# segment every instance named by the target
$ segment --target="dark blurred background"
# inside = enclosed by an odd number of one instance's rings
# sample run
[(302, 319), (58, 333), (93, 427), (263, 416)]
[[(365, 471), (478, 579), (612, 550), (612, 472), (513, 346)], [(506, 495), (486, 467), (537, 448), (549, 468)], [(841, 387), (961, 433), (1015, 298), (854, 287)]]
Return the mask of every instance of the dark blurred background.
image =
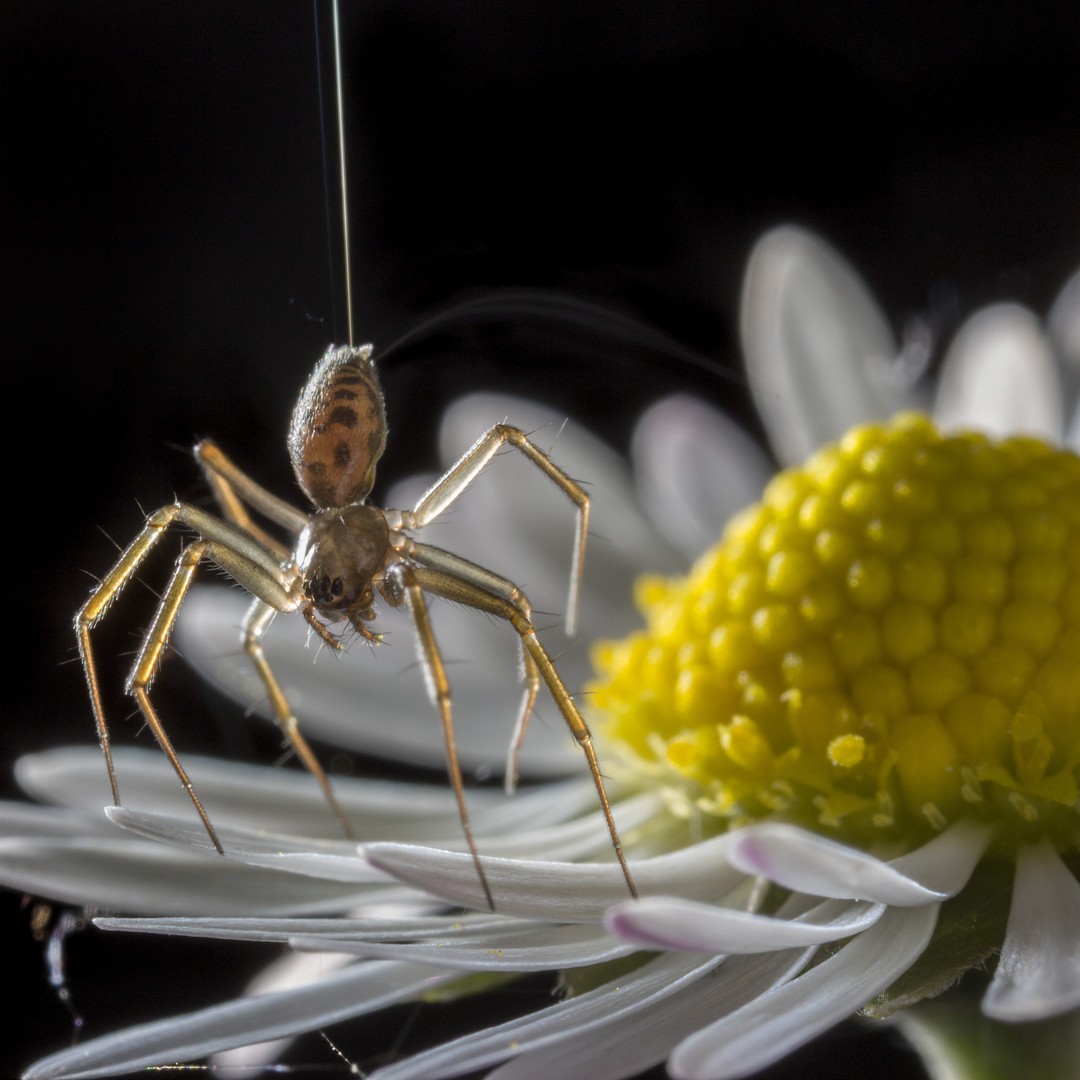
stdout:
[[(898, 329), (914, 317), (934, 324), (938, 357), (966, 313), (994, 299), (1020, 299), (1042, 314), (1080, 259), (1080, 84), (1075, 73), (1080, 12), (1074, 5), (858, 5), (685, 2), (343, 2), (343, 50), (357, 338), (383, 349), (445, 308), (507, 289), (534, 288), (600, 304), (664, 333), (704, 360), (698, 365), (571, 323), (525, 316), (448, 319), (390, 355), (382, 368), (392, 433), (379, 484), (434, 462), (437, 416), (458, 393), (479, 388), (529, 393), (588, 423), (624, 449), (633, 418), (659, 394), (683, 387), (738, 415), (753, 434), (761, 434), (740, 376), (736, 322), (741, 271), (751, 244), (769, 226), (793, 220), (821, 232), (860, 267)], [(321, 121), (319, 95), (329, 93), (329, 12), (299, 3), (197, 0), (87, 4), (17, 0), (0, 6), (0, 84), (4, 85), (3, 230), (8, 476), (4, 553), (6, 610), (0, 744), (3, 792), (13, 795), (9, 766), (18, 753), (94, 737), (70, 624), (92, 580), (140, 526), (142, 513), (177, 496), (206, 497), (187, 450), (197, 436), (212, 435), (269, 488), (294, 497), (283, 437), (295, 394), (327, 342), (344, 339), (333, 115)], [(234, 995), (265, 953), (87, 933), (68, 942), (68, 976), (88, 1034)], [(71, 1019), (47, 982), (24, 897), (1, 895), (5, 959), (17, 1003), (0, 1050), (0, 1072), (11, 1072), (71, 1040)], [(848, 1025), (767, 1076), (921, 1076), (888, 1034), (871, 1037)], [(330, 1033), (345, 1055), (367, 1069), (400, 1033), (402, 1051), (416, 1046), (442, 1017), (400, 1010), (384, 1022), (347, 1025)], [(236, 707), (213, 704), (180, 665), (161, 681), (162, 711), (207, 712), (206, 730), (183, 735), (214, 750), (223, 714), (242, 729)], [(312, 1038), (293, 1057), (297, 1075), (344, 1072), (324, 1043)], [(492, 1009), (545, 1000), (550, 984), (532, 982)], [(321, 128), (326, 127), (333, 204), (327, 213)], [(117, 651), (133, 648), (134, 628), (116, 631)], [(457, 1008), (457, 1022), (477, 1022), (471, 1005)]]

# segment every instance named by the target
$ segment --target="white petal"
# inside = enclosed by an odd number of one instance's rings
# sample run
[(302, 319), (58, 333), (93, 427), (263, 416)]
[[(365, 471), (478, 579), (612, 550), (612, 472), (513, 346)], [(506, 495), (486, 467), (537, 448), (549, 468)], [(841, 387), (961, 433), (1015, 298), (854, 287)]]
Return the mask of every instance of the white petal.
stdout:
[(364, 895), (358, 886), (304, 878), (183, 851), (119, 834), (107, 839), (44, 840), (39, 837), (0, 838), (0, 880), (7, 886), (83, 906), (90, 905), (107, 910), (146, 913), (231, 914), (340, 912), (356, 905)]
[(948, 896), (955, 896), (967, 883), (993, 835), (992, 827), (970, 819), (961, 819), (922, 846), (905, 855), (890, 861), (892, 868), (927, 888)]
[(1022, 433), (1060, 443), (1063, 432), (1062, 389), (1053, 351), (1034, 314), (1017, 304), (997, 304), (974, 314), (961, 328), (946, 355), (939, 378), (934, 416), (944, 430), (976, 429), (997, 438)]
[[(247, 997), (299, 988), (316, 982), (352, 961), (349, 957), (324, 954), (289, 953), (263, 969), (244, 991)], [(231, 1071), (245, 1070), (244, 1075), (250, 1075), (275, 1061), (291, 1042), (291, 1037), (252, 1044), (218, 1053), (212, 1059), (211, 1074), (229, 1075)]]
[[(43, 807), (20, 802), (0, 802), (0, 837), (41, 837), (70, 840), (86, 837), (115, 837), (115, 833), (100, 811), (100, 798), (91, 815), (54, 807)], [(16, 773), (19, 767), (20, 758), (16, 763)]]
[[(213, 822), (222, 826), (340, 840), (342, 834), (314, 780), (305, 771), (252, 765), (192, 755), (183, 761)], [(461, 838), (456, 803), (449, 785), (334, 777), (332, 781), (336, 795), (358, 836), (384, 840), (448, 842)], [(551, 827), (572, 820), (596, 807), (595, 789), (589, 780), (575, 780), (521, 791), (508, 799), (500, 789), (480, 789), (467, 793), (475, 833), (501, 836), (527, 825), (532, 831)], [(108, 788), (101, 751), (90, 746), (62, 748), (20, 758), (15, 769), (20, 785), (32, 797), (87, 810), (97, 822)], [(159, 751), (114, 747), (113, 754), (124, 803), (195, 821), (194, 810), (166, 758)]]
[(937, 920), (938, 905), (928, 905), (920, 908), (888, 910), (873, 927), (859, 935), (834, 955), (790, 981), (766, 993), (684, 1041), (668, 1059), (668, 1072), (678, 1080), (727, 1080), (747, 1076), (776, 1061), (850, 1015), (909, 968), (927, 946)]
[(1052, 305), (1047, 318), (1047, 328), (1055, 349), (1064, 362), (1070, 374), (1070, 384), (1075, 385), (1076, 378), (1080, 373), (1080, 269), (1073, 274), (1062, 288)]
[[(626, 460), (578, 424), (544, 406), (502, 395), (473, 394), (454, 402), (444, 415), (440, 436), (444, 464), (450, 465), (490, 424), (506, 421), (524, 429), (571, 477), (585, 485), (591, 500), (590, 533), (584, 583), (588, 596), (581, 609), (580, 627), (583, 638), (626, 633), (636, 625), (637, 617), (627, 601), (634, 578), (645, 569), (658, 573), (675, 573), (685, 568), (639, 509)], [(425, 540), (448, 548), (508, 576), (525, 589), (536, 607), (550, 611), (565, 611), (574, 522), (570, 501), (518, 452), (499, 454), (446, 517), (422, 533)]]
[(121, 827), (141, 835), (167, 844), (200, 852), (212, 858), (328, 880), (366, 884), (385, 880), (358, 853), (357, 844), (346, 841), (316, 841), (306, 838), (300, 840), (283, 834), (224, 829), (217, 832), (224, 851), (218, 852), (200, 822), (190, 823), (161, 815), (149, 814), (124, 807), (110, 806), (105, 811), (110, 820)]
[(614, 935), (647, 948), (675, 949), (708, 953), (749, 954), (818, 944), (847, 937), (865, 930), (881, 917), (885, 905), (829, 901), (792, 920), (688, 901), (675, 897), (645, 897), (637, 901), (625, 901), (608, 910), (604, 920), (605, 927)]
[(539, 1011), (465, 1037), (376, 1071), (369, 1080), (429, 1080), (433, 1077), (449, 1078), (499, 1062), (524, 1049), (556, 1045), (569, 1035), (620, 1022), (625, 1017), (639, 1017), (655, 1008), (658, 1002), (681, 991), (717, 968), (718, 960), (667, 954), (652, 961), (621, 979)]
[(886, 417), (913, 404), (913, 399), (897, 382), (893, 365), (898, 352), (895, 339), (875, 300), (849, 263), (817, 236), (799, 227), (783, 226), (764, 234), (752, 251), (744, 279), (741, 312), (741, 336), (751, 388), (778, 457), (785, 466), (800, 463), (824, 442), (835, 440), (856, 422)]
[(189, 918), (96, 918), (94, 925), (105, 930), (217, 939), (283, 943), (294, 937), (318, 935), (325, 943), (337, 939), (376, 940), (391, 938), (410, 941), (435, 940), (446, 936), (451, 927), (460, 939), (485, 939), (498, 929), (516, 926), (528, 929), (534, 924), (494, 915), (480, 916), (468, 914), (456, 916), (402, 916), (390, 918)]
[[(437, 718), (416, 663), (411, 625), (401, 611), (381, 611), (378, 626), (387, 635), (384, 644), (372, 649), (354, 641), (341, 656), (320, 645), (300, 616), (281, 616), (274, 621), (262, 640), (267, 658), (307, 735), (347, 748), (419, 765), (445, 767), (445, 749)], [(475, 613), (438, 602), (432, 606), (432, 618), (452, 684), (457, 749), (464, 768), (501, 771), (520, 702), (516, 634), (508, 627), (495, 627)], [(244, 594), (232, 589), (206, 586), (191, 589), (178, 621), (175, 638), (182, 655), (206, 678), (246, 707), (268, 717), (265, 691), (250, 662), (239, 650), (239, 630), (250, 603)], [(522, 776), (539, 777), (582, 771), (585, 761), (556, 708), (542, 695), (522, 755)], [(558, 665), (572, 691), (582, 687), (588, 662), (585, 649), (573, 651), (581, 677), (572, 679), (567, 660), (561, 657)], [(553, 617), (551, 643), (546, 629), (540, 636), (558, 654), (559, 630)]]
[(1078, 1007), (1080, 997), (1080, 884), (1049, 843), (1024, 846), (1018, 851), (1016, 877), (1006, 935), (996, 972), (982, 1003), (983, 1012), (995, 1020), (1028, 1021), (1045, 1019)]
[(350, 966), (308, 986), (253, 998), (247, 998), (173, 1018), (129, 1028), (42, 1059), (24, 1073), (24, 1080), (110, 1076), (171, 1062), (197, 1059), (229, 1048), (297, 1034), (381, 1009), (397, 1002), (410, 1000), (455, 976), (416, 965), (374, 962)]
[(529, 927), (525, 932), (504, 926), (501, 931), (490, 931), (480, 939), (459, 943), (452, 933), (442, 938), (420, 943), (373, 942), (339, 937), (303, 936), (290, 939), (292, 948), (320, 951), (339, 951), (359, 956), (404, 960), (467, 971), (525, 972), (558, 970), (608, 962), (631, 954), (636, 946), (614, 941), (593, 924)]
[[(618, 864), (585, 864), (481, 857), (499, 913), (571, 922), (599, 921), (607, 907), (627, 897), (627, 886)], [(674, 891), (689, 898), (714, 899), (724, 896), (743, 879), (723, 861), (731, 839), (726, 835), (671, 853), (630, 863), (639, 892), (654, 895)], [(461, 853), (391, 844), (370, 844), (364, 849), (372, 864), (449, 902), (475, 908), (486, 908), (486, 901), (470, 856)]]
[(632, 443), (632, 456), (640, 501), (666, 539), (690, 561), (718, 541), (730, 516), (756, 500), (774, 469), (760, 448), (739, 426), (716, 410), (688, 395), (672, 395), (651, 406), (636, 423)]
[(489, 1080), (545, 1080), (552, 1076), (586, 1076), (591, 1080), (621, 1080), (665, 1059), (681, 1040), (711, 1022), (717, 1015), (751, 1001), (774, 986), (782, 985), (803, 969), (813, 950), (787, 950), (762, 956), (736, 957), (714, 972), (702, 972), (700, 977), (674, 993), (652, 1000), (611, 1020), (560, 1033), (518, 1056), (490, 1074)]
[(736, 833), (727, 857), (731, 864), (747, 873), (760, 875), (794, 890), (820, 896), (841, 899), (863, 899), (891, 905), (906, 906), (925, 904), (946, 899), (948, 894), (926, 888), (888, 864), (863, 852), (793, 826), (780, 824), (765, 824), (745, 828)]

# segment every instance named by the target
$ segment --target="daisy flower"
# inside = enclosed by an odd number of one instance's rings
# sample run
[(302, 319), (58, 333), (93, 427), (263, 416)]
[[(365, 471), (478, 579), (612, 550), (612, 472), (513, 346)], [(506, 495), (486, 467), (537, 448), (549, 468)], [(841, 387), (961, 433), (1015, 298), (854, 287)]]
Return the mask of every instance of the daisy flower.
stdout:
[[(615, 815), (642, 899), (629, 901), (589, 779), (559, 779), (580, 755), (556, 719), (538, 717), (522, 770), (544, 781), (509, 800), (487, 789), (469, 793), (477, 841), (497, 906), (489, 912), (448, 792), (388, 781), (336, 782), (361, 844), (342, 841), (308, 777), (211, 761), (186, 762), (227, 850), (220, 858), (155, 754), (116, 755), (126, 805), (106, 812), (125, 834), (100, 821), (101, 760), (89, 750), (57, 751), (19, 762), (20, 783), (54, 810), (7, 806), (0, 874), (11, 886), (134, 915), (98, 920), (105, 929), (288, 943), (296, 950), (245, 998), (92, 1040), (33, 1065), (28, 1077), (99, 1076), (265, 1043), (410, 1000), (436, 1001), (536, 970), (561, 970), (566, 995), (554, 1004), (378, 1069), (379, 1080), (466, 1075), (628, 1077), (663, 1061), (674, 1078), (749, 1076), (855, 1012), (912, 1017), (904, 1029), (941, 1075), (965, 1075), (961, 1042), (918, 1005), (999, 954), (980, 1008), (992, 1021), (1073, 1023), (1080, 1000), (1080, 883), (1076, 880), (1080, 754), (1080, 485), (1074, 376), (1080, 357), (1080, 279), (1072, 279), (1044, 325), (1016, 304), (978, 312), (954, 339), (930, 402), (917, 340), (900, 348), (866, 288), (842, 258), (808, 232), (782, 227), (757, 244), (744, 283), (742, 330), (750, 382), (784, 470), (760, 489), (767, 462), (727, 419), (688, 398), (665, 399), (643, 416), (634, 443), (634, 477), (611, 451), (569, 427), (559, 438), (559, 463), (593, 482), (596, 536), (582, 606), (582, 634), (595, 640), (589, 717), (601, 736)], [(314, 664), (286, 619), (266, 650), (312, 736), (414, 761), (441, 757), (425, 701), (410, 699), (408, 663), (367, 663), (359, 693), (355, 658)], [(437, 541), (501, 569), (509, 550), (527, 557), (522, 583), (532, 596), (559, 595), (569, 534), (506, 460), (490, 470)], [(452, 668), (462, 761), (490, 768), (493, 732), (515, 713), (513, 636), (448, 608), (438, 635), (484, 660)], [(243, 600), (208, 589), (192, 596), (180, 629), (181, 650), (210, 677), (247, 701), (258, 691), (233, 654)], [(539, 429), (555, 418), (500, 400), (472, 396), (450, 410), (443, 431), (450, 459), (497, 415)], [(572, 686), (588, 681), (587, 658), (568, 645), (558, 664)], [(277, 1048), (262, 1046), (220, 1065), (266, 1061)], [(624, 603), (632, 587), (646, 625)], [(412, 484), (389, 500), (408, 504)]]

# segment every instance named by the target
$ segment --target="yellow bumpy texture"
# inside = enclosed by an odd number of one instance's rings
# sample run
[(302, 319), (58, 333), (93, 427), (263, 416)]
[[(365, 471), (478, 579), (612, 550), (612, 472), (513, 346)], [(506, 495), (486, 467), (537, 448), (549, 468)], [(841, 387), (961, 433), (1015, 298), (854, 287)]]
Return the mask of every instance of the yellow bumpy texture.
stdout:
[(736, 823), (778, 812), (856, 837), (938, 829), (969, 812), (1038, 828), (1053, 820), (1076, 835), (1080, 754), (1080, 457), (1028, 437), (994, 442), (979, 434), (943, 435), (922, 415), (906, 414), (887, 424), (862, 426), (769, 483), (761, 502), (737, 516), (684, 580), (644, 579), (637, 590), (648, 628), (620, 642), (601, 642), (593, 657), (601, 679), (591, 688), (601, 730), (691, 796), (699, 809)]

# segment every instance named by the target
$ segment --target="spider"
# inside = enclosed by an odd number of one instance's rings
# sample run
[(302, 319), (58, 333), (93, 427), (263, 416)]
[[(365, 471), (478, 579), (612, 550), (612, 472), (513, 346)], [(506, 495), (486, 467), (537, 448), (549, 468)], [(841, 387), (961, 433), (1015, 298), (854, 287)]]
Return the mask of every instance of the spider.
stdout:
[[(290, 423), (288, 450), (299, 485), (315, 508), (309, 515), (278, 498), (247, 476), (209, 439), (193, 448), (225, 519), (179, 500), (155, 511), (75, 617), (76, 635), (115, 805), (121, 804), (90, 633), (170, 526), (188, 527), (198, 537), (183, 549), (125, 685), (192, 802), (216, 850), (223, 854), (223, 847), (149, 697), (150, 686), (164, 656), (171, 631), (198, 566), (205, 560), (217, 565), (255, 597), (242, 627), (242, 642), (263, 683), (276, 720), (291, 748), (314, 777), (347, 837), (352, 829), (263, 652), (261, 638), (276, 614), (299, 611), (319, 637), (336, 650), (344, 645), (330, 625), (343, 621), (365, 639), (376, 643), (381, 636), (371, 629), (377, 598), (408, 611), (415, 626), (418, 652), (430, 696), (441, 720), (449, 772), (465, 837), (489, 906), (495, 905), (472, 834), (454, 738), (450, 686), (429, 617), (426, 594), (448, 599), (506, 620), (519, 635), (525, 690), (510, 748), (506, 789), (513, 790), (519, 753), (540, 686), (543, 681), (586, 756), (615, 851), (631, 895), (637, 895), (611, 811), (590, 731), (534, 629), (529, 601), (514, 583), (457, 555), (419, 541), (411, 535), (436, 519), (475, 479), (492, 457), (506, 444), (519, 450), (572, 500), (577, 520), (566, 624), (568, 634), (574, 632), (589, 515), (589, 496), (518, 428), (496, 423), (423, 495), (411, 511), (382, 509), (366, 502), (386, 440), (385, 408), (370, 345), (329, 347), (302, 390)], [(250, 508), (298, 537), (291, 551), (252, 520)]]

